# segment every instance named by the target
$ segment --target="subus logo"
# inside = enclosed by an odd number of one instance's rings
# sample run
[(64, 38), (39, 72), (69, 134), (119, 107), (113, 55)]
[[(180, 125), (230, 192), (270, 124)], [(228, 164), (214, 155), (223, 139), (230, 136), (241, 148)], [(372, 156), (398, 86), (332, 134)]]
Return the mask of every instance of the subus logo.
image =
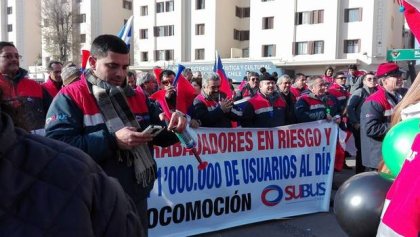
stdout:
[[(269, 206), (274, 206), (276, 205), (282, 200), (283, 196), (283, 191), (280, 186), (274, 185), (269, 185), (262, 191), (261, 196), (261, 200), (264, 205)], [(270, 195), (267, 194), (271, 193), (270, 194)]]

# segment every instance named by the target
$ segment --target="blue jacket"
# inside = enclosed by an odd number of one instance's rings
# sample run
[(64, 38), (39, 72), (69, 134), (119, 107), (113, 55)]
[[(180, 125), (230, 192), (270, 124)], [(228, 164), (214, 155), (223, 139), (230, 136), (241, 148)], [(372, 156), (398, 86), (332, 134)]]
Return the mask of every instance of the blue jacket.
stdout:
[(255, 96), (250, 99), (245, 107), (241, 121), (242, 127), (273, 127), (282, 126), (286, 124), (286, 111), (287, 105), (283, 98), (278, 93), (274, 93), (271, 98), (267, 98), (267, 97), (258, 92)]
[(330, 114), (333, 117), (339, 113), (339, 109), (337, 100), (332, 96), (328, 95), (324, 95), (320, 98), (311, 93), (307, 94), (303, 94), (297, 101), (295, 105), (295, 111), (298, 122), (307, 122), (321, 120), (326, 119), (327, 114), (328, 110)]
[[(127, 166), (127, 160), (120, 161), (116, 158), (118, 149), (115, 134), (111, 134), (108, 130), (95, 99), (89, 92), (86, 79), (82, 79), (65, 87), (58, 93), (50, 107), (47, 115), (46, 128), (46, 136), (55, 139), (65, 142), (81, 149), (91, 156), (104, 170), (108, 175), (117, 178), (125, 190), (135, 202), (146, 198), (153, 186), (153, 182), (147, 188), (143, 188), (136, 183), (135, 172), (133, 166)], [(150, 124), (158, 124), (164, 126), (158, 117), (158, 110), (155, 104), (150, 103), (145, 96), (133, 91), (134, 94), (127, 96), (128, 103), (140, 126), (144, 129)], [(174, 143), (178, 141), (174, 133), (168, 132), (166, 129), (153, 139), (153, 144), (162, 146), (166, 146)], [(149, 144), (152, 153), (152, 144)]]
[(2, 114), (0, 118), (0, 171), (0, 236), (20, 236), (24, 237), (59, 236), (141, 236), (141, 228), (134, 204), (129, 199), (115, 179), (108, 177), (96, 163), (83, 152), (64, 143), (36, 135), (29, 134), (20, 129), (15, 129), (12, 120), (6, 115)]

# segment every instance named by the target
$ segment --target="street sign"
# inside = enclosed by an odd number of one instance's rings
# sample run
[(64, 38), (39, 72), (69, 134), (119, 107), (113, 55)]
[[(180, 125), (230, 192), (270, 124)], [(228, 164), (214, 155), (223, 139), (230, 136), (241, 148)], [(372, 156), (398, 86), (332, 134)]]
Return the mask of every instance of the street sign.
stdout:
[(399, 61), (416, 60), (420, 60), (420, 49), (393, 49), (391, 50), (387, 50), (387, 61)]

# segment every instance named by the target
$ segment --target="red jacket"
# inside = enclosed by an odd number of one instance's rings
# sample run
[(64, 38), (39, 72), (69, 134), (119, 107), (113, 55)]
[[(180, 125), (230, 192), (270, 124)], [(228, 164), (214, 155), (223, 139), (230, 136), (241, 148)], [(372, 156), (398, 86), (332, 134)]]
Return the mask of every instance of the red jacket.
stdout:
[(60, 90), (62, 86), (62, 83), (59, 83), (54, 81), (49, 77), (47, 81), (48, 82), (43, 83), (42, 86), (50, 95), (53, 99), (55, 97)]

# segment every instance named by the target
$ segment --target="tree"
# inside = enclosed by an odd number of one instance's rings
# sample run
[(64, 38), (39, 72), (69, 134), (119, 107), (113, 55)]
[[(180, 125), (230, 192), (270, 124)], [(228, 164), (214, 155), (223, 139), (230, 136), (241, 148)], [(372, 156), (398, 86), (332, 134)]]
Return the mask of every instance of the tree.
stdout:
[(73, 52), (78, 51), (73, 48), (80, 48), (80, 43), (77, 37), (74, 37), (74, 31), (75, 25), (77, 13), (72, 0), (41, 0), (41, 10), (42, 20), (41, 25), (43, 42), (45, 51), (49, 53), (53, 58), (62, 62), (66, 62), (73, 56)]

